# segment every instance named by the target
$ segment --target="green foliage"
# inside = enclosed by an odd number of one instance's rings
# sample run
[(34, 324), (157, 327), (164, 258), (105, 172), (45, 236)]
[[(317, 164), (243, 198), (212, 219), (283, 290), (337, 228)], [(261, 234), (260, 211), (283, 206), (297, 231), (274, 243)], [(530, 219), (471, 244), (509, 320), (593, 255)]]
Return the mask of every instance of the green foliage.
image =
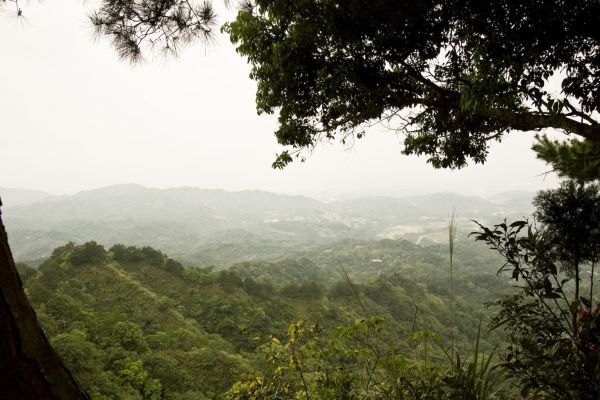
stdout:
[(63, 331), (70, 329), (76, 326), (80, 328), (89, 329), (93, 324), (93, 314), (80, 302), (67, 295), (61, 293), (57, 293), (46, 299), (44, 311), (56, 321), (59, 322), (60, 329)]
[[(115, 245), (101, 262), (80, 267), (71, 264), (71, 254), (78, 251), (79, 246), (71, 243), (56, 250), (24, 284), (47, 335), (58, 343), (57, 347), (82, 385), (94, 399), (136, 398), (160, 384), (162, 398), (222, 398), (234, 382), (271, 366), (265, 364), (260, 345), (271, 336), (285, 330), (291, 320), (312, 319), (324, 326), (320, 340), (329, 339), (333, 331), (341, 342), (349, 344), (351, 333), (334, 327), (351, 326), (366, 315), (383, 315), (387, 321), (386, 339), (377, 343), (398, 343), (409, 354), (423, 354), (423, 340), (408, 344), (403, 340), (414, 331), (435, 330), (444, 344), (454, 335), (456, 348), (467, 351), (477, 330), (477, 319), (481, 314), (478, 299), (491, 289), (502, 290), (501, 282), (470, 294), (462, 289), (477, 275), (465, 259), (479, 263), (480, 251), (469, 252), (459, 245), (455, 256), (456, 274), (455, 320), (451, 319), (447, 295), (434, 294), (429, 289), (443, 286), (444, 257), (442, 248), (423, 249), (402, 241), (362, 242), (350, 241), (341, 243), (329, 252), (306, 253), (297, 258), (264, 263), (257, 261), (238, 264), (226, 271), (213, 271), (209, 268), (189, 268), (182, 271), (167, 267), (167, 257), (158, 251)], [(426, 374), (434, 365), (435, 347), (429, 340), (427, 347), (428, 367), (412, 366), (410, 379), (439, 380), (440, 376)], [(341, 262), (347, 265), (348, 278), (361, 277), (353, 283), (365, 309), (357, 303), (355, 295), (335, 269)], [(323, 369), (330, 360), (336, 365), (346, 362), (336, 359), (335, 353), (341, 345), (333, 345), (327, 357), (320, 360)], [(499, 336), (490, 336), (481, 342), (482, 351), (489, 351)], [(340, 386), (348, 376), (331, 370)], [(370, 260), (376, 256), (385, 260), (374, 269)], [(415, 320), (415, 302), (418, 298), (418, 314)], [(370, 279), (379, 269), (380, 277)], [(301, 342), (306, 333), (298, 333)], [(464, 271), (466, 282), (460, 281)]]
[(100, 245), (93, 241), (84, 244), (80, 246), (74, 246), (69, 258), (71, 265), (76, 266), (80, 266), (86, 264), (98, 264), (103, 262), (106, 256), (106, 251), (103, 246)]
[[(505, 263), (499, 272), (508, 271), (514, 280), (520, 283), (521, 291), (512, 296), (506, 296), (497, 302), (501, 310), (493, 319), (494, 326), (503, 326), (510, 336), (510, 344), (506, 350), (503, 364), (520, 383), (524, 395), (532, 393), (541, 398), (566, 399), (597, 399), (600, 393), (600, 355), (597, 345), (600, 335), (597, 307), (598, 303), (593, 292), (594, 267), (599, 255), (598, 231), (600, 226), (597, 216), (600, 205), (597, 187), (566, 182), (558, 189), (541, 192), (536, 199), (541, 227), (537, 228), (526, 221), (498, 224), (492, 229), (482, 227), (481, 232), (475, 234), (476, 239), (484, 241), (504, 257)], [(588, 294), (583, 292), (581, 269), (585, 266), (590, 268)]]
[(113, 340), (119, 345), (126, 350), (135, 352), (141, 354), (145, 353), (148, 349), (148, 348), (142, 329), (137, 324), (130, 322), (117, 322), (113, 327), (112, 331)]
[(142, 276), (148, 280), (148, 284), (159, 286), (166, 281), (179, 283), (178, 290), (188, 290), (176, 269), (167, 269), (164, 255), (153, 250), (142, 253), (161, 257), (148, 257), (122, 264), (104, 261), (98, 264), (86, 264), (85, 268), (71, 265), (70, 256), (79, 246), (70, 244), (54, 251), (53, 256), (40, 266), (38, 273), (26, 280), (26, 287), (44, 330), (67, 365), (84, 389), (95, 399), (152, 398), (214, 398), (217, 393), (223, 393), (240, 374), (249, 370), (249, 361), (237, 355), (230, 344), (218, 336), (208, 334), (195, 320), (182, 316), (178, 304), (160, 292), (156, 292), (138, 280)]
[[(430, 0), (413, 1), (278, 0), (249, 0), (238, 13), (236, 20), (225, 25), (223, 29), (252, 66), (251, 76), (257, 83), (256, 102), (259, 113), (278, 113), (279, 127), (275, 134), (280, 144), (291, 147), (283, 151), (272, 165), (281, 169), (296, 157), (304, 159), (303, 149), (311, 149), (321, 141), (336, 139), (344, 143), (364, 136), (366, 126), (374, 121), (383, 121), (406, 134), (404, 153), (426, 155), (434, 167), (463, 167), (469, 159), (477, 163), (485, 162), (489, 141), (498, 140), (509, 130), (527, 131), (554, 128), (594, 141), (600, 137), (598, 121), (598, 71), (600, 67), (596, 54), (599, 45), (595, 23), (600, 15), (600, 7), (595, 0), (570, 0), (558, 4), (553, 0), (512, 2), (504, 1)], [(560, 96), (548, 90), (550, 78), (560, 80)]]
[(317, 283), (312, 281), (307, 281), (309, 282), (304, 282), (299, 285), (294, 283), (284, 286), (281, 290), (282, 295), (289, 298), (302, 298), (311, 299), (318, 298), (322, 297), (324, 290), (322, 286)]
[(109, 253), (114, 261), (122, 263), (130, 263), (143, 262), (172, 271), (175, 273), (182, 273), (184, 269), (180, 263), (170, 258), (161, 252), (148, 246), (141, 247), (129, 246), (125, 246), (120, 244), (116, 244), (109, 249)]
[(128, 357), (126, 358), (117, 360), (113, 362), (111, 374), (115, 377), (117, 381), (138, 391), (143, 399), (154, 400), (159, 400), (161, 397), (161, 383), (156, 379), (150, 378), (150, 374), (144, 369), (143, 360), (134, 361)]
[(549, 139), (546, 135), (537, 137), (537, 143), (533, 145), (533, 150), (537, 153), (537, 157), (543, 160), (552, 166), (554, 171), (560, 176), (570, 178), (582, 183), (600, 180), (600, 142), (596, 141), (584, 141), (573, 139), (567, 142), (563, 142)]
[(556, 256), (568, 269), (570, 273), (575, 274), (581, 263), (590, 263), (597, 262), (600, 258), (600, 186), (593, 184), (579, 184), (569, 180), (561, 184), (560, 188), (552, 190), (542, 191), (535, 198), (534, 203), (537, 208), (536, 218), (544, 227), (547, 237), (556, 252)]
[(16, 267), (20, 278), (22, 282), (25, 282), (36, 275), (37, 274), (37, 270), (24, 263), (16, 263)]
[(78, 376), (88, 385), (93, 384), (94, 375), (101, 372), (99, 360), (101, 359), (101, 353), (96, 344), (90, 341), (85, 331), (75, 329), (53, 336), (51, 342), (54, 349), (60, 354), (63, 361), (72, 373)]
[(475, 346), (475, 359), (468, 365), (461, 364), (461, 357), (451, 358), (451, 367), (446, 372), (441, 364), (428, 364), (426, 356), (420, 359), (411, 356), (411, 347), (428, 347), (435, 336), (428, 332), (415, 332), (410, 341), (400, 341), (391, 337), (382, 318), (374, 317), (367, 319), (362, 319), (348, 327), (339, 327), (328, 333), (317, 325), (307, 326), (303, 321), (292, 323), (288, 328), (286, 342), (282, 342), (274, 337), (262, 348), (268, 363), (262, 378), (246, 378), (235, 383), (230, 390), (228, 398), (232, 400), (269, 399), (406, 399), (450, 399), (479, 400), (498, 399), (507, 394), (500, 386), (502, 382), (491, 366), (492, 354), (486, 357), (479, 352), (479, 334)]
[(447, 350), (443, 350), (450, 364), (450, 369), (445, 377), (445, 381), (449, 388), (449, 393), (448, 397), (451, 399), (476, 400), (489, 399), (504, 393), (510, 382), (507, 378), (505, 373), (496, 365), (491, 364), (495, 354), (495, 349), (488, 355), (480, 353), (481, 327), (480, 322), (471, 361), (468, 356), (461, 358), (460, 354), (453, 349)]

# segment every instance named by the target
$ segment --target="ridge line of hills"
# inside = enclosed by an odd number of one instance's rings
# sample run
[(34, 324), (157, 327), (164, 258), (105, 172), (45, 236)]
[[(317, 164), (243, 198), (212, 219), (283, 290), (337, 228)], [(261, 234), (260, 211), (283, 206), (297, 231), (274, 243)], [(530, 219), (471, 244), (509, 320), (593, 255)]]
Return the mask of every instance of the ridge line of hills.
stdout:
[(52, 249), (70, 241), (78, 243), (94, 240), (108, 247), (116, 243), (155, 247), (188, 264), (223, 267), (250, 259), (275, 259), (299, 248), (309, 248), (346, 239), (364, 240), (403, 239), (422, 245), (438, 244), (445, 242), (448, 216), (454, 208), (458, 211), (461, 224), (460, 232), (463, 238), (475, 227), (471, 221), (475, 219), (484, 223), (495, 223), (502, 218), (519, 218), (532, 213), (531, 194), (519, 192), (497, 195), (495, 201), (449, 193), (400, 197), (365, 197), (329, 202), (323, 202), (308, 197), (283, 195), (260, 191), (229, 192), (219, 189), (201, 189), (186, 187), (167, 189), (152, 189), (139, 185), (128, 184), (105, 187), (68, 195), (44, 197), (40, 192), (29, 193), (29, 204), (24, 193), (0, 188), (0, 197), (4, 198), (3, 218), (9, 234), (10, 244), (16, 259), (36, 265), (49, 255)]
[(459, 198), (467, 198), (483, 200), (498, 205), (518, 199), (533, 198), (534, 192), (514, 190), (499, 192), (487, 197), (467, 195), (449, 191), (443, 191), (418, 194), (396, 195), (384, 195), (378, 194), (373, 196), (361, 195), (342, 195), (327, 201), (317, 199), (311, 196), (296, 194), (288, 194), (272, 192), (259, 189), (233, 190), (228, 190), (217, 188), (204, 188), (189, 186), (179, 186), (167, 188), (155, 188), (133, 183), (124, 183), (83, 190), (70, 194), (55, 194), (39, 190), (0, 186), (0, 196), (3, 200), (5, 207), (16, 207), (44, 201), (51, 201), (69, 198), (102, 193), (130, 193), (147, 191), (162, 192), (199, 192), (228, 194), (232, 195), (248, 193), (252, 193), (291, 198), (300, 198), (323, 204), (351, 201), (364, 198), (411, 199), (417, 199), (445, 195), (455, 196)]

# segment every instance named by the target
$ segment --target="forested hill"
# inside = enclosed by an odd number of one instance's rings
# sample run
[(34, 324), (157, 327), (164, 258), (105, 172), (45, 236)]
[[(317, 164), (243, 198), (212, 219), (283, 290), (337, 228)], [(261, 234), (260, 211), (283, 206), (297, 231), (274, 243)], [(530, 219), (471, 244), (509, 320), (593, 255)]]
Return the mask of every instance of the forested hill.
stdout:
[[(151, 398), (182, 399), (222, 398), (234, 382), (244, 377), (259, 376), (265, 367), (261, 346), (273, 337), (283, 337), (291, 321), (306, 320), (328, 329), (376, 315), (383, 317), (392, 336), (407, 353), (413, 350), (407, 339), (417, 331), (434, 331), (445, 344), (452, 338), (457, 347), (466, 351), (476, 335), (479, 319), (483, 317), (482, 304), (506, 289), (502, 279), (496, 279), (490, 271), (479, 272), (480, 282), (469, 276), (470, 264), (458, 251), (455, 275), (456, 293), (453, 318), (443, 280), (448, 275), (446, 260), (432, 248), (431, 258), (426, 258), (427, 250), (403, 241), (381, 241), (369, 251), (378, 251), (382, 260), (395, 260), (396, 270), (382, 261), (382, 270), (369, 278), (371, 269), (366, 263), (361, 271), (360, 261), (342, 263), (340, 259), (328, 265), (326, 259), (290, 258), (276, 262), (242, 263), (224, 271), (186, 267), (154, 249), (117, 245), (107, 250), (93, 241), (82, 245), (68, 244), (55, 249), (50, 257), (36, 269), (19, 265), (25, 289), (52, 344), (81, 384), (96, 399)], [(323, 254), (340, 254), (345, 250), (360, 250), (358, 242), (342, 242), (337, 248)], [(482, 346), (488, 350), (497, 338), (490, 334)], [(360, 278), (352, 284), (338, 268), (343, 267), (351, 278), (356, 275)]]
[(109, 247), (116, 243), (132, 245), (150, 245), (181, 261), (197, 265), (225, 267), (239, 261), (280, 257), (300, 247), (305, 248), (348, 238), (369, 240), (387, 238), (403, 238), (419, 244), (443, 243), (447, 238), (447, 219), (453, 208), (458, 211), (463, 236), (473, 228), (471, 219), (493, 223), (504, 217), (521, 217), (531, 212), (531, 193), (507, 193), (488, 199), (445, 193), (397, 198), (387, 197), (367, 197), (326, 203), (300, 196), (287, 196), (258, 191), (231, 192), (190, 188), (152, 189), (137, 185), (117, 185), (64, 196), (51, 196), (41, 193), (20, 192), (10, 189), (0, 189), (4, 202), (3, 217), (9, 233), (10, 245), (17, 260), (36, 263), (49, 255), (52, 249), (69, 241), (80, 243), (93, 240)]

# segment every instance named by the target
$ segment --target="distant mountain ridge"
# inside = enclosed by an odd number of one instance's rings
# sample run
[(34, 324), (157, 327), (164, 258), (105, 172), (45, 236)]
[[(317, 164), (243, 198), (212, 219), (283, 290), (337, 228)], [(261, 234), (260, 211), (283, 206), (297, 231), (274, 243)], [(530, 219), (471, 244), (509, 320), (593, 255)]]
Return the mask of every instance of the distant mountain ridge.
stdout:
[(2, 200), (2, 204), (6, 207), (11, 206), (17, 206), (22, 205), (29, 204), (54, 196), (52, 194), (41, 191), (27, 189), (13, 188), (0, 187), (0, 199)]
[(250, 259), (280, 257), (299, 247), (325, 243), (346, 238), (366, 240), (381, 238), (402, 238), (419, 243), (439, 242), (444, 235), (435, 234), (446, 225), (449, 214), (455, 209), (464, 221), (474, 220), (497, 222), (500, 217), (520, 217), (531, 212), (530, 200), (522, 193), (504, 194), (497, 200), (447, 193), (401, 197), (366, 197), (326, 203), (304, 196), (292, 196), (260, 191), (246, 191), (230, 192), (218, 189), (204, 189), (185, 187), (166, 189), (155, 189), (133, 184), (124, 184), (89, 190), (70, 195), (53, 196), (34, 191), (20, 201), (5, 202), (3, 217), (8, 230), (12, 249), (17, 259), (30, 261), (47, 257), (52, 249), (69, 240), (80, 243), (90, 240), (96, 240), (108, 246), (117, 243), (154, 246), (181, 260), (192, 263), (225, 265)]
[(52, 221), (82, 218), (96, 220), (127, 219), (160, 219), (160, 213), (168, 213), (170, 218), (187, 218), (192, 212), (195, 216), (215, 209), (231, 211), (236, 210), (243, 206), (248, 212), (269, 213), (288, 212), (315, 207), (321, 203), (308, 197), (279, 195), (267, 192), (255, 191), (228, 192), (218, 189), (199, 189), (186, 187), (167, 189), (155, 189), (131, 184), (104, 187), (81, 192), (71, 195), (63, 195), (42, 199), (34, 205), (27, 204), (11, 207), (11, 214), (22, 215), (26, 213), (33, 218)]

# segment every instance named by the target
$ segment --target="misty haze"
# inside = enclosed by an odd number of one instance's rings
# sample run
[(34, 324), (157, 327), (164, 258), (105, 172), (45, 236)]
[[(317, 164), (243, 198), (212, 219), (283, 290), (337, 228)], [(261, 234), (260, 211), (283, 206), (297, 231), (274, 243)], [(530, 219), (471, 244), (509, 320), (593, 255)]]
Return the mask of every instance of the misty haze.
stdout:
[(231, 192), (190, 188), (156, 189), (130, 184), (105, 187), (70, 195), (54, 196), (47, 193), (4, 188), (0, 189), (5, 203), (4, 220), (11, 239), (11, 246), (16, 260), (36, 265), (50, 255), (52, 249), (70, 241), (81, 243), (94, 240), (108, 247), (118, 243), (136, 246), (152, 246), (183, 262), (197, 266), (227, 267), (233, 263), (257, 259), (269, 259), (313, 251), (322, 251), (328, 246), (345, 239), (368, 241), (387, 239), (403, 239), (419, 245), (448, 244), (447, 227), (450, 211), (457, 210), (460, 233), (458, 240), (467, 240), (466, 235), (476, 228), (471, 220), (487, 223), (495, 222), (499, 217), (517, 218), (531, 215), (533, 192), (507, 192), (494, 195), (487, 199), (448, 193), (399, 197), (358, 197), (325, 202), (301, 196), (290, 196), (258, 191)]

